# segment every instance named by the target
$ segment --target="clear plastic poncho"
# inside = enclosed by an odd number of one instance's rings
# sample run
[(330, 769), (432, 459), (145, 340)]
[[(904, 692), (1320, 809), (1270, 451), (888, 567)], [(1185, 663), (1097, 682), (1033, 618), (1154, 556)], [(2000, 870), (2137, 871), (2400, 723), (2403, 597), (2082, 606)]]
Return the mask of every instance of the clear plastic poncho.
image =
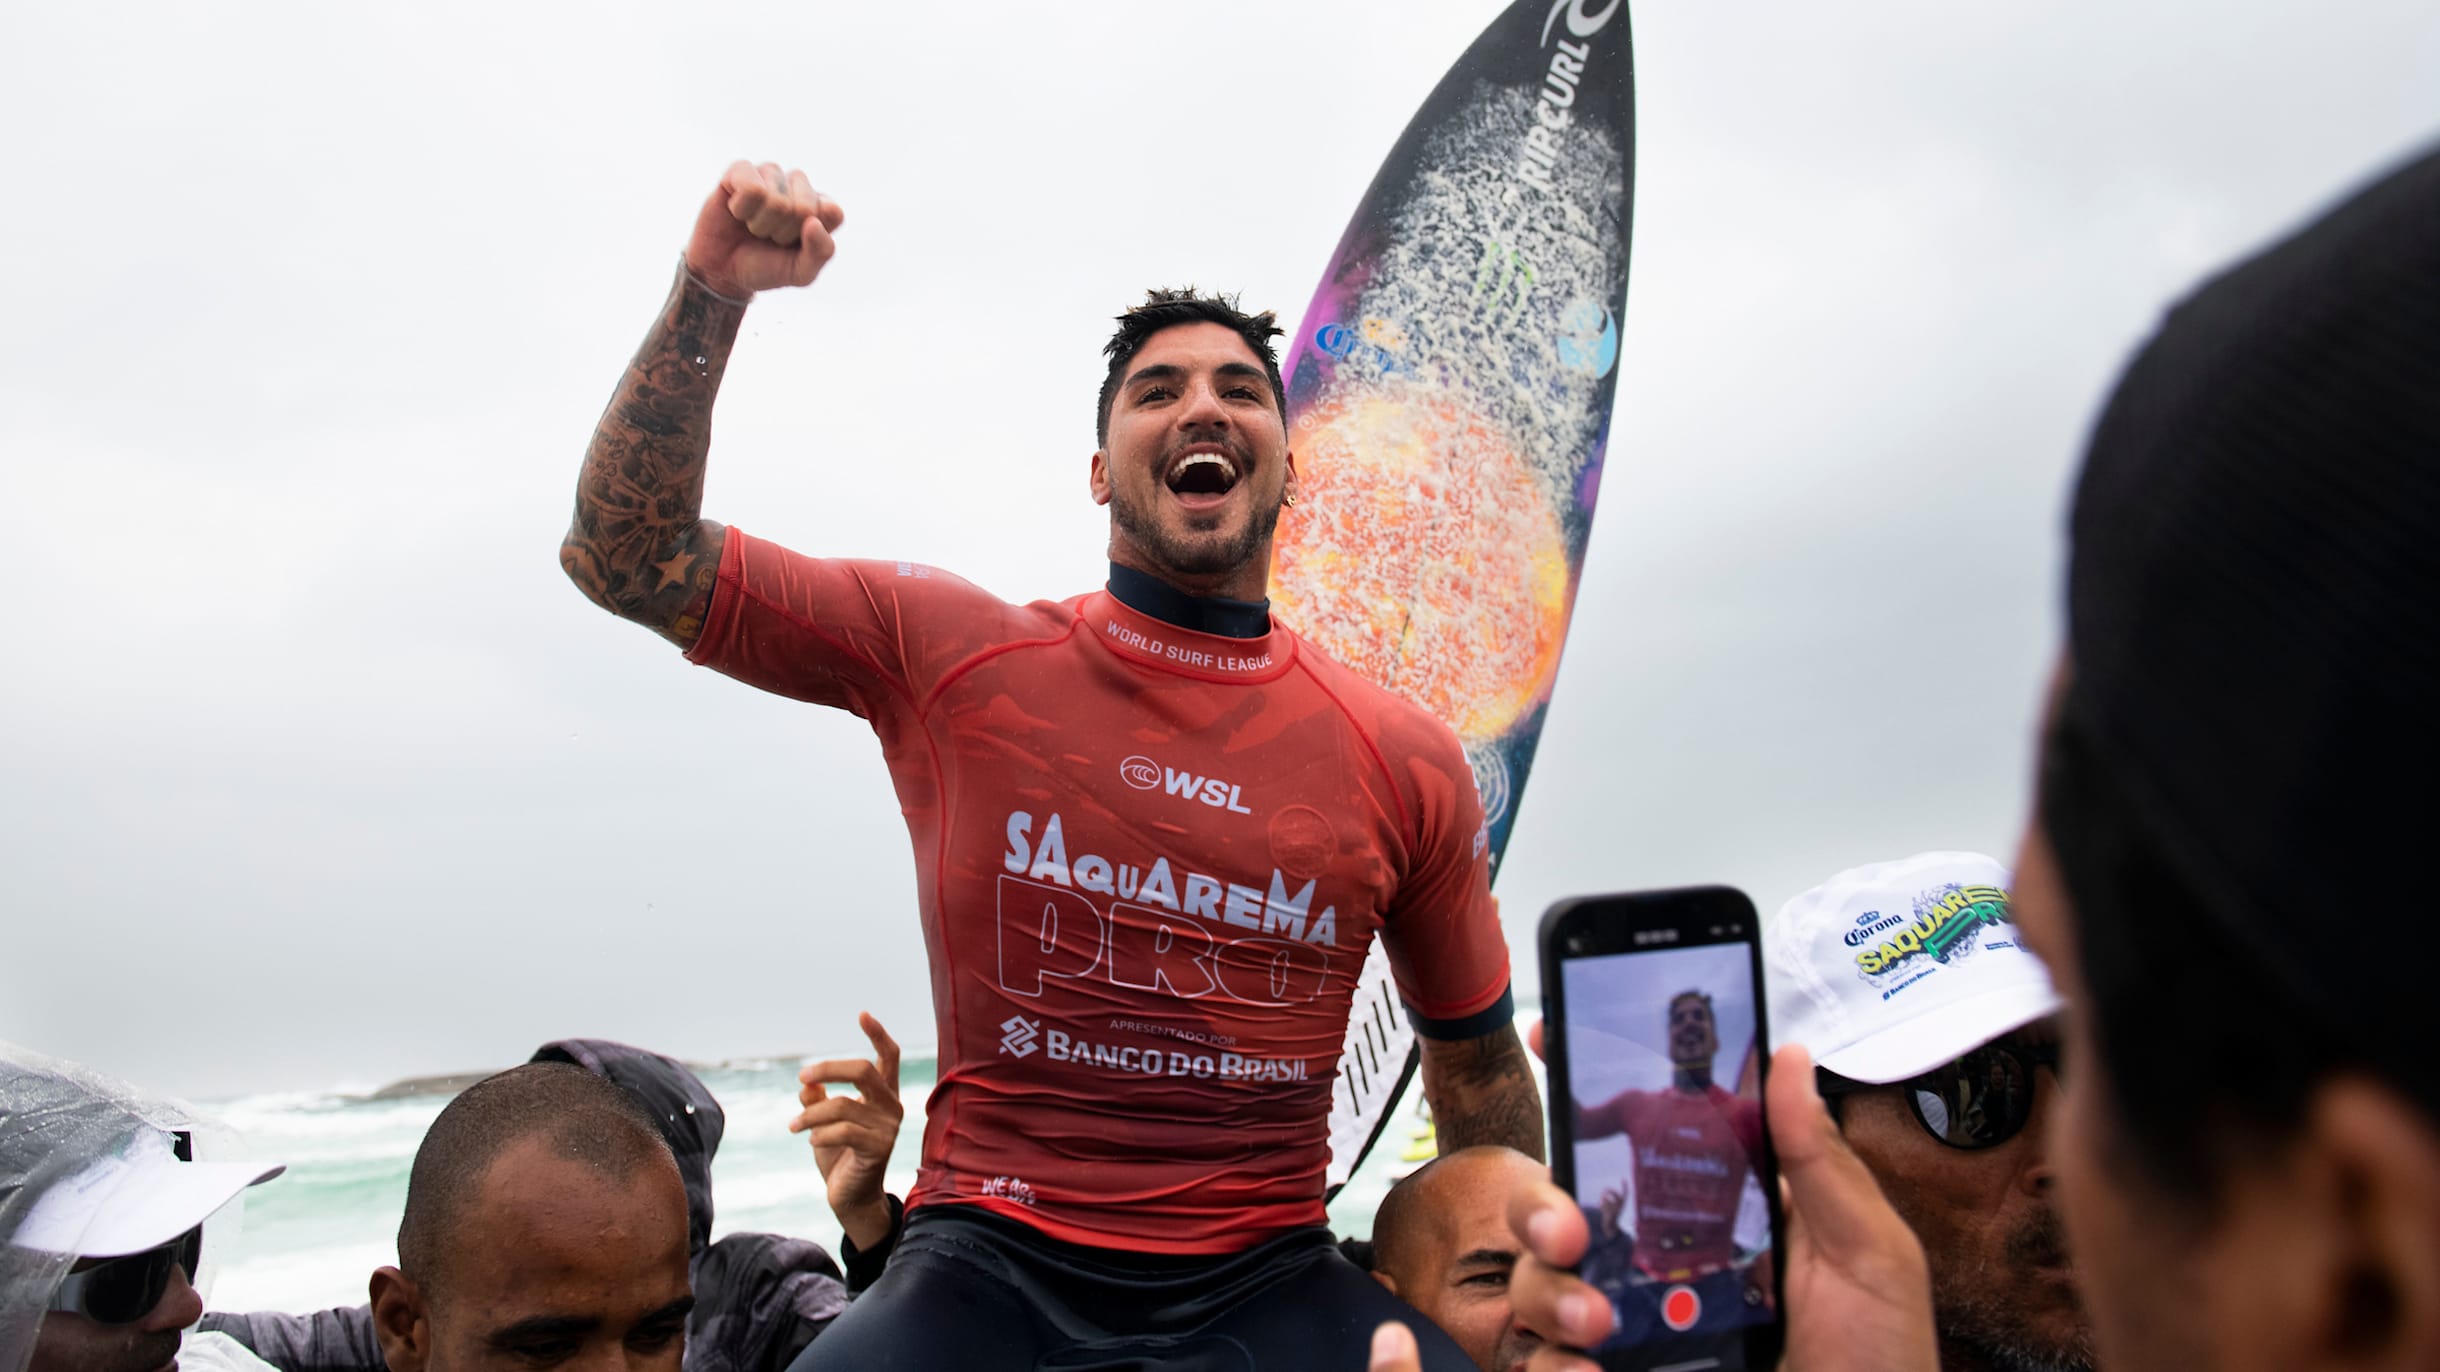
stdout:
[[(62, 1278), (77, 1256), (17, 1243), (22, 1225), (43, 1193), (105, 1157), (122, 1155), (148, 1138), (184, 1133), (193, 1141), (193, 1157), (233, 1152), (234, 1136), (205, 1122), (188, 1106), (63, 1062), (0, 1042), (0, 1372), (23, 1372), (30, 1362), (45, 1312)], [(234, 1204), (208, 1227), (205, 1246), (207, 1268), (216, 1242), (229, 1242), (235, 1225)]]

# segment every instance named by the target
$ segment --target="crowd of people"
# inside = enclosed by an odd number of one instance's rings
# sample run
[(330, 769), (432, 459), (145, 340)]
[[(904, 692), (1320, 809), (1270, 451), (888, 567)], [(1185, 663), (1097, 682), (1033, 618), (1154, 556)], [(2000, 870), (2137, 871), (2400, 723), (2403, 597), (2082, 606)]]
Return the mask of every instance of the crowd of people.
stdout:
[[(806, 558), (701, 517), (712, 402), (748, 301), (814, 280), (845, 218), (800, 172), (738, 163), (705, 202), (665, 307), (594, 434), (562, 563), (588, 596), (748, 684), (859, 714), (877, 731), (916, 844), (940, 1049), (916, 1185), (903, 1202), (880, 1187), (897, 1131), (896, 1046), (869, 1020), (874, 1057), (809, 1066), (799, 1119), (847, 1236), (845, 1262), (786, 1235), (712, 1235), (708, 1166), (724, 1117), (683, 1065), (621, 1045), (567, 1040), (455, 1097), (416, 1151), (393, 1265), (369, 1273), (366, 1306), (305, 1316), (206, 1313), (191, 1284), (207, 1216), (278, 1168), (194, 1160), (187, 1112), (65, 1065), (14, 1062), (0, 1081), (0, 1372), (526, 1368), (1485, 1368), (1572, 1368), (1631, 1311), (1621, 1293), (1657, 1277), (1740, 1298), (1775, 1288), (1792, 1368), (1836, 1369), (2404, 1368), (2440, 1365), (2440, 1078), (2423, 1046), (2412, 918), (2384, 888), (2431, 830), (2440, 608), (2440, 152), (2392, 172), (2180, 302), (2121, 377), (2086, 451), (2071, 512), (2066, 637), (2042, 729), (2033, 816), (2013, 865), (1950, 851), (1853, 868), (1784, 903), (1763, 928), (1775, 1053), (1719, 1086), (1714, 1004), (1692, 993), (1664, 1005), (1672, 1083), (1575, 1106), (1578, 1139), (1667, 1134), (1678, 1157), (1774, 1144), (1787, 1218), (1779, 1262), (1758, 1279), (1736, 1217), (1744, 1173), (1643, 1159), (1592, 1207), (1552, 1186), (1468, 769), (1447, 728), (1335, 665), (1267, 614), (1272, 522), (1298, 495), (1270, 318), (1194, 292), (1156, 292), (1110, 340), (1090, 483), (1112, 515), (1106, 589), (1014, 607), (930, 567)], [(1445, 1155), (1392, 1188), (1365, 1243), (1339, 1243), (1322, 1212), (1329, 1082), (1358, 968), (1380, 938), (1412, 1015)], [(1144, 784), (1165, 767), (1227, 781), (1210, 794)]]

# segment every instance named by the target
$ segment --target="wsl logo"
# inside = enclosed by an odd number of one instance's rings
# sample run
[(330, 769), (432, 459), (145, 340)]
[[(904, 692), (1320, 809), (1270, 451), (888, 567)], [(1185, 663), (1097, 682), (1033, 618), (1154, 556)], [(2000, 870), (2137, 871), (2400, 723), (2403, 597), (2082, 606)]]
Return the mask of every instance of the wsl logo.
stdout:
[(1252, 810), (1242, 804), (1242, 787), (1224, 780), (1166, 767), (1143, 755), (1133, 755), (1120, 762), (1119, 769), (1120, 778), (1133, 789), (1148, 791), (1165, 789), (1168, 794), (1239, 814), (1251, 814)]
[(1013, 1015), (998, 1026), (1004, 1031), (1000, 1046), (1001, 1054), (1023, 1058), (1037, 1051), (1038, 1029), (1036, 1023), (1021, 1016)]

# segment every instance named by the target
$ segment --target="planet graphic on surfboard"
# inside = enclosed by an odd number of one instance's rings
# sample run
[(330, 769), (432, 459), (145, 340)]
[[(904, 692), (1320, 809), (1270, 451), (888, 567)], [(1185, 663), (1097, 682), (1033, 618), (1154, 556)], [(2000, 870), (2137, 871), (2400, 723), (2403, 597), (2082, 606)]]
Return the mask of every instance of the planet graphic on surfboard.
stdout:
[[(1627, 277), (1633, 162), (1633, 71), (1625, 0), (1516, 0), (1492, 22), (1426, 99), (1366, 191), (1292, 339), (1283, 371), (1301, 498), (1278, 522), (1270, 596), (1279, 618), (1342, 662), (1445, 719), (1457, 732), (1477, 778), (1493, 870), (1505, 851), (1560, 662), (1606, 454)], [(1342, 1184), (1378, 1133), (1414, 1065), (1413, 1041), (1377, 944), (1355, 1004), (1334, 1107), (1331, 1185)]]

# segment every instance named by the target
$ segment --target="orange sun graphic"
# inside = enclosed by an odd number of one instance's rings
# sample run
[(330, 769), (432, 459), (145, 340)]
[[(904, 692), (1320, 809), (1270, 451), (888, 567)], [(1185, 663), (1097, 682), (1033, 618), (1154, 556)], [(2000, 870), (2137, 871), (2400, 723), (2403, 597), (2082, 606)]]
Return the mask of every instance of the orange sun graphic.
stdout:
[(1439, 715), (1468, 740), (1498, 737), (1546, 693), (1556, 668), (1568, 614), (1568, 571), (1562, 530), (1527, 463), (1496, 429), (1451, 401), (1372, 395), (1328, 402), (1299, 419), (1294, 437), (1301, 500), (1281, 516), (1274, 554), (1272, 597), (1284, 620), (1338, 660)]

